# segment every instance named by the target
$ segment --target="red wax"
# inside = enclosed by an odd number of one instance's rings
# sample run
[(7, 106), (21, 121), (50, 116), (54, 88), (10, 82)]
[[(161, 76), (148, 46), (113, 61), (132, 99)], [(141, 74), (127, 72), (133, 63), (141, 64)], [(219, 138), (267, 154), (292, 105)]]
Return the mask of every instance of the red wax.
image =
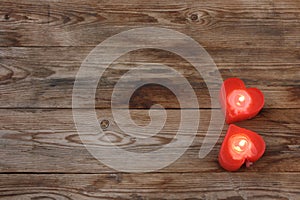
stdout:
[(230, 78), (225, 80), (222, 86), (220, 93), (220, 101), (222, 109), (225, 115), (225, 119), (228, 124), (235, 122), (244, 120), (252, 118), (256, 116), (262, 108), (264, 104), (264, 97), (262, 93), (259, 89), (255, 88), (246, 88), (242, 80), (235, 78)]
[(222, 144), (221, 149), (219, 153), (219, 162), (221, 166), (225, 169), (229, 171), (236, 171), (246, 162), (247, 167), (248, 167), (262, 156), (265, 150), (265, 143), (262, 137), (256, 133), (246, 129), (239, 127), (235, 125), (230, 125), (224, 140)]

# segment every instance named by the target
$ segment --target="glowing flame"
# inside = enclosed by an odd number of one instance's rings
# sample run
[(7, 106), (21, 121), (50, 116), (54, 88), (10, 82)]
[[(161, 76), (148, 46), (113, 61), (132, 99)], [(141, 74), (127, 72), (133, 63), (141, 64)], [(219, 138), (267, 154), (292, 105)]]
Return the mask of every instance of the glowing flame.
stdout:
[(242, 152), (246, 150), (247, 149), (247, 145), (248, 143), (246, 139), (242, 139), (238, 141), (234, 141), (233, 149), (237, 151), (238, 152)]

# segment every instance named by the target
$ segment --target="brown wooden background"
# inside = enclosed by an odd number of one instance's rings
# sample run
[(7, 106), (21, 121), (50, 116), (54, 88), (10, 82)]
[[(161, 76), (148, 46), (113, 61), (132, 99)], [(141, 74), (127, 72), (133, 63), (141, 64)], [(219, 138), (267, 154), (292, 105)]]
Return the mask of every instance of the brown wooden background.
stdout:
[[(117, 0), (100, 1), (24, 0), (17, 1), (0, 0), (0, 198), (7, 199), (193, 199), (300, 199), (300, 127), (299, 123), (300, 65), (300, 2), (296, 0), (236, 0), (228, 1), (220, 0), (188, 1), (174, 0), (144, 1), (132, 0), (128, 2)], [(218, 143), (206, 158), (199, 160), (198, 154), (210, 117), (210, 102), (206, 85), (184, 59), (170, 53), (159, 50), (140, 50), (124, 55), (114, 62), (106, 77), (101, 81), (96, 97), (97, 112), (110, 119), (110, 97), (114, 84), (126, 70), (139, 63), (162, 63), (172, 67), (184, 74), (196, 91), (201, 108), (201, 119), (203, 124), (193, 144), (181, 158), (171, 165), (156, 172), (140, 174), (121, 173), (107, 167), (92, 157), (82, 145), (75, 128), (72, 116), (71, 104), (72, 89), (76, 74), (83, 60), (93, 48), (106, 38), (125, 30), (147, 26), (164, 27), (179, 31), (191, 37), (204, 46), (216, 63), (223, 78), (236, 77), (242, 78), (249, 87), (257, 87), (264, 92), (266, 103), (264, 109), (255, 119), (237, 123), (239, 125), (260, 133), (266, 141), (267, 147), (264, 157), (248, 169), (244, 168), (234, 173), (229, 173), (220, 168), (217, 159), (217, 154), (227, 128), (226, 124)], [(147, 110), (153, 103), (159, 103), (168, 108), (168, 120), (165, 129), (157, 136), (145, 142), (126, 137), (113, 126), (110, 126), (112, 138), (116, 144), (137, 152), (158, 147), (169, 142), (176, 132), (178, 120), (180, 116), (177, 109), (179, 105), (174, 95), (164, 88), (156, 85), (150, 85), (137, 91), (131, 101), (132, 116), (138, 124), (146, 124), (149, 119)]]

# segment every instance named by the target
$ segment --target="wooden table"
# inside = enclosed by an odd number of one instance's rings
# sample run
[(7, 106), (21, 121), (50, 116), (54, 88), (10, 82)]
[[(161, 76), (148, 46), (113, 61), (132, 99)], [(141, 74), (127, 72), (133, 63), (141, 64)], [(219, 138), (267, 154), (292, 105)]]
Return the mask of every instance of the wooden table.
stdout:
[[(141, 1), (133, 0), (126, 3), (118, 0), (104, 1), (19, 0), (21, 1), (0, 0), (0, 175), (0, 197), (6, 199), (203, 199), (300, 199), (300, 127), (299, 123), (300, 65), (300, 2), (296, 0), (236, 0), (228, 1), (218, 0), (190, 1), (186, 2), (179, 0)], [(180, 71), (192, 85), (199, 99), (202, 125), (193, 143), (181, 158), (165, 168), (149, 173), (130, 173), (120, 172), (106, 166), (89, 154), (79, 137), (72, 116), (72, 90), (76, 74), (82, 62), (93, 48), (107, 38), (123, 31), (148, 26), (167, 28), (183, 33), (192, 38), (204, 47), (214, 60), (223, 78), (238, 77), (244, 80), (247, 86), (260, 88), (265, 95), (265, 106), (256, 118), (236, 124), (260, 133), (265, 140), (267, 148), (263, 157), (250, 168), (242, 167), (238, 172), (230, 173), (223, 170), (218, 164), (217, 155), (228, 126), (225, 125), (219, 140), (211, 152), (203, 159), (199, 159), (198, 153), (209, 122), (211, 109), (210, 97), (204, 81), (195, 71), (188, 62), (179, 56), (169, 52), (155, 49), (147, 49), (135, 51), (122, 56), (115, 61), (100, 82), (96, 95), (96, 109), (98, 114), (110, 119), (110, 99), (114, 85), (127, 70), (142, 63), (162, 63)], [(166, 130), (144, 143), (126, 136), (110, 125), (112, 141), (126, 149), (136, 152), (152, 149), (169, 143), (176, 133), (180, 115), (178, 111), (179, 103), (174, 95), (166, 88), (154, 84), (143, 87), (134, 94), (130, 103), (132, 117), (138, 125), (149, 123), (148, 108), (152, 105), (158, 103), (167, 108), (168, 117)]]

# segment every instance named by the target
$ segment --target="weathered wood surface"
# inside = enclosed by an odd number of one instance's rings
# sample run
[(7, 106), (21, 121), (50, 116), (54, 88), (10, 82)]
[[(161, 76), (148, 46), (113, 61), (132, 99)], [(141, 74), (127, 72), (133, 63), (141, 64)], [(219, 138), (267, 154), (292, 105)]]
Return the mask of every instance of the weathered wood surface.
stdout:
[[(126, 2), (117, 0), (103, 1), (93, 0), (89, 1), (31, 0), (0, 0), (0, 199), (180, 199), (298, 199), (300, 194), (300, 124), (299, 120), (300, 106), (300, 2), (296, 0), (264, 0), (260, 1), (238, 0), (229, 1), (217, 0), (190, 1), (184, 2), (180, 0), (141, 1), (133, 0)], [(72, 90), (76, 74), (82, 62), (93, 48), (107, 38), (122, 31), (147, 26), (169, 28), (186, 34), (201, 44), (213, 58), (223, 78), (236, 77), (242, 78), (249, 87), (257, 87), (263, 91), (266, 102), (265, 107), (256, 118), (236, 124), (261, 134), (267, 145), (266, 154), (250, 168), (243, 168), (237, 173), (227, 173), (218, 165), (217, 154), (227, 129), (226, 124), (216, 145), (208, 156), (203, 159), (197, 157), (209, 123), (211, 107), (209, 94), (203, 79), (196, 72), (190, 64), (178, 56), (161, 50), (141, 50), (129, 53), (115, 60), (99, 83), (96, 95), (97, 116), (101, 119), (109, 119), (111, 123), (106, 132), (114, 144), (131, 151), (138, 152), (152, 150), (170, 142), (176, 133), (180, 119), (179, 104), (174, 94), (162, 87), (155, 85), (144, 87), (134, 94), (130, 102), (131, 114), (137, 124), (145, 125), (149, 122), (148, 109), (151, 105), (158, 103), (167, 108), (168, 117), (165, 128), (156, 136), (146, 139), (132, 138), (119, 130), (114, 123), (109, 109), (111, 95), (114, 85), (125, 72), (133, 67), (147, 63), (160, 63), (170, 66), (184, 75), (191, 84), (197, 94), (201, 115), (201, 126), (193, 143), (183, 156), (170, 166), (153, 173), (133, 174), (121, 173), (109, 168), (91, 156), (83, 146), (76, 130), (72, 116)], [(158, 75), (174, 81), (170, 75), (162, 73)], [(126, 90), (136, 83), (130, 82), (122, 90)], [(219, 92), (217, 86), (213, 92)]]
[[(115, 171), (110, 169), (92, 157), (84, 147), (76, 131), (72, 116), (72, 111), (68, 109), (41, 110), (41, 109), (24, 110), (0, 109), (0, 129), (2, 145), (4, 148), (0, 157), (0, 168), (1, 172), (28, 172), (83, 173), (87, 172), (92, 173), (112, 173)], [(265, 156), (250, 169), (244, 169), (246, 173), (255, 172), (299, 172), (300, 156), (299, 146), (300, 140), (300, 135), (299, 118), (296, 117), (300, 109), (265, 109), (255, 119), (239, 123), (240, 126), (248, 128), (261, 134), (265, 140), (267, 145)], [(106, 133), (112, 143), (130, 151), (139, 152), (146, 150), (153, 150), (170, 142), (177, 132), (178, 126), (180, 122), (180, 111), (176, 110), (167, 110), (168, 119), (163, 130), (157, 135), (146, 139), (134, 138), (128, 135), (116, 127), (113, 121), (109, 110), (102, 110), (97, 110), (98, 118), (111, 120)], [(199, 131), (193, 143), (189, 149), (178, 161), (166, 168), (161, 170), (163, 172), (172, 172), (176, 173), (183, 172), (223, 172), (217, 162), (217, 155), (227, 127), (225, 125), (224, 130), (212, 152), (205, 159), (199, 159), (198, 153), (209, 124), (210, 118), (210, 110), (201, 110), (201, 121)], [(138, 125), (143, 125), (149, 123), (148, 110), (131, 110), (132, 117)], [(85, 145), (94, 145), (90, 137), (86, 137)], [(110, 144), (100, 136), (96, 138), (108, 145)], [(192, 116), (187, 120), (194, 120)], [(256, 124), (262, 124), (265, 126), (259, 126)], [(218, 132), (215, 131), (216, 137)]]
[[(83, 60), (93, 48), (87, 47), (63, 47), (33, 48), (12, 48), (0, 48), (0, 57), (1, 61), (0, 68), (0, 79), (1, 83), (0, 88), (1, 93), (0, 100), (0, 107), (5, 108), (11, 107), (52, 108), (71, 108), (73, 86), (77, 72)], [(299, 70), (300, 66), (299, 57), (300, 53), (293, 49), (288, 50), (284, 49), (275, 50), (269, 49), (220, 49), (208, 49), (208, 51), (216, 63), (223, 78), (235, 77), (239, 77), (244, 80), (248, 87), (256, 87), (262, 90), (265, 95), (266, 101), (265, 108), (300, 108), (300, 103)], [(107, 108), (111, 105), (110, 100), (114, 86), (121, 76), (128, 70), (145, 63), (161, 63), (172, 67), (186, 77), (197, 94), (199, 104), (201, 108), (210, 108), (210, 97), (207, 88), (203, 79), (193, 67), (182, 58), (171, 53), (159, 50), (140, 50), (123, 56), (113, 63), (100, 81), (96, 96), (96, 108)], [(168, 108), (178, 108), (178, 103), (176, 98), (163, 87), (151, 86), (153, 87), (144, 87), (136, 93), (131, 105), (132, 108), (148, 108), (154, 103), (160, 103)], [(173, 81), (176, 84), (181, 84), (171, 75), (158, 70), (157, 75)], [(136, 82), (129, 82), (120, 90), (127, 90), (132, 87)], [(220, 87), (215, 87), (213, 92), (218, 93)], [(82, 86), (83, 90), (88, 89), (90, 85)], [(17, 93), (19, 98), (14, 98)], [(128, 106), (123, 104), (120, 107)], [(89, 80), (88, 76), (85, 80)]]
[(223, 172), (219, 173), (170, 173), (126, 174), (111, 173), (107, 174), (0, 174), (0, 190), (3, 199), (106, 199), (158, 199), (181, 199), (297, 199), (299, 196), (299, 179), (295, 173), (230, 173)]
[(299, 48), (299, 4), (296, 0), (280, 1), (241, 1), (237, 0), (226, 2), (220, 0), (214, 1), (191, 1), (187, 2), (177, 1), (151, 1), (142, 3), (136, 0), (125, 3), (121, 1), (110, 1), (106, 2), (94, 0), (90, 1), (49, 1), (45, 2), (34, 0), (27, 1), (23, 0), (17, 2), (13, 1), (1, 0), (1, 30), (5, 30), (0, 36), (1, 46), (84, 46), (88, 45), (95, 46), (109, 36), (131, 28), (143, 26), (158, 26), (170, 28), (181, 31), (194, 38), (204, 46), (225, 48), (223, 47), (243, 48), (248, 46), (254, 48), (268, 47), (291, 48)]

